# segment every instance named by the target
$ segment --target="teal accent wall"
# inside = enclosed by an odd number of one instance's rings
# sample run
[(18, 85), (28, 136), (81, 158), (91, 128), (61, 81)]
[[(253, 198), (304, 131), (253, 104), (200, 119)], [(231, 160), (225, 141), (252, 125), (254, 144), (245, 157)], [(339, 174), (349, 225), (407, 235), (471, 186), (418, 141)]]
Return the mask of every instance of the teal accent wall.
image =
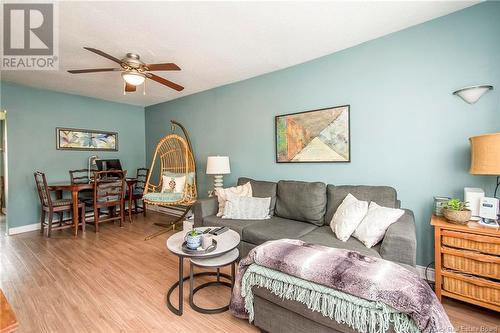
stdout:
[[(395, 187), (404, 207), (412, 209), (416, 216), (418, 239), (418, 263), (423, 266), (433, 260), (433, 230), (429, 225), (434, 195), (463, 196), (463, 186), (479, 186), (492, 196), (494, 177), (469, 176), (469, 136), (500, 131), (500, 2), (486, 2), (396, 33), (293, 67), (146, 108), (146, 145), (148, 161), (158, 140), (169, 132), (169, 120), (174, 119), (182, 123), (190, 132), (199, 169), (198, 179), (202, 196), (211, 185), (213, 180), (204, 174), (207, 155), (230, 155), (232, 174), (225, 177), (225, 185), (233, 185), (240, 175), (269, 180), (289, 179), (342, 184), (389, 185)], [(340, 105), (351, 104), (351, 163), (287, 164), (275, 164), (274, 117), (278, 115)], [(484, 83), (493, 84), (495, 88), (474, 105), (469, 105), (452, 95), (453, 91), (464, 86)]]
[[(39, 219), (39, 202), (34, 181), (33, 173), (36, 169), (45, 172), (49, 182), (58, 182), (69, 181), (68, 170), (86, 168), (88, 157), (95, 154), (102, 158), (120, 158), (124, 169), (135, 175), (136, 168), (145, 166), (145, 157), (144, 108), (79, 96), (32, 88), (1, 81), (1, 108), (7, 110), (8, 172), (9, 191), (8, 196), (8, 224), (10, 228), (37, 223)], [(89, 152), (56, 150), (56, 127), (63, 127), (104, 130), (118, 132), (119, 144), (119, 152)]]

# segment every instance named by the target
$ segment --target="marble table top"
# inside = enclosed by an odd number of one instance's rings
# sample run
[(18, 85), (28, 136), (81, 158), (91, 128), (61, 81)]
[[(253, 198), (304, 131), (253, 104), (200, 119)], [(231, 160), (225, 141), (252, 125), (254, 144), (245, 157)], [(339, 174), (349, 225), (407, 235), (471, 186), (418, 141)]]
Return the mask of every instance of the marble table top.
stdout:
[(212, 267), (216, 268), (217, 267), (222, 267), (230, 264), (234, 262), (238, 259), (239, 255), (239, 250), (236, 248), (224, 254), (215, 257), (205, 258), (190, 258), (190, 261), (195, 265), (199, 267), (211, 268)]
[[(182, 246), (186, 232), (185, 231), (181, 231), (174, 234), (167, 239), (166, 244), (169, 251), (176, 255), (184, 257), (197, 258), (205, 258), (216, 257), (228, 252), (236, 248), (240, 241), (240, 237), (238, 233), (230, 229), (229, 230), (217, 236), (214, 235), (213, 238), (217, 241), (217, 245), (216, 249), (211, 252), (207, 253), (195, 254), (187, 253), (182, 250)], [(202, 231), (208, 228), (217, 228), (208, 226), (206, 227), (200, 227), (194, 228)]]

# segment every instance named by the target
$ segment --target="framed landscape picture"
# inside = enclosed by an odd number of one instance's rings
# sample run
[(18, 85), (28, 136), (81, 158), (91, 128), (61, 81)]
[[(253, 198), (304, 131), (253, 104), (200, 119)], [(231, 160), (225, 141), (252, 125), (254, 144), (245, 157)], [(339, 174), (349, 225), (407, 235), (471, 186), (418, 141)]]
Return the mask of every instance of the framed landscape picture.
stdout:
[(346, 105), (328, 108), (284, 115), (276, 116), (275, 121), (276, 149), (276, 162), (281, 163), (331, 162), (350, 162), (350, 105)]
[(107, 151), (118, 151), (118, 135), (116, 132), (112, 132), (93, 130), (66, 128), (56, 128), (57, 149), (62, 150)]

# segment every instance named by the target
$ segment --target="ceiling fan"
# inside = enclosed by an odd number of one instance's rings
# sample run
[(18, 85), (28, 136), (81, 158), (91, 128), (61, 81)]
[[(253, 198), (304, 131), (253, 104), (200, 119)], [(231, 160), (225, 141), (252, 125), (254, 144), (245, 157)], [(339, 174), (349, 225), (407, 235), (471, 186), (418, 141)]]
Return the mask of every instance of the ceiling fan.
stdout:
[(175, 63), (147, 64), (141, 61), (139, 54), (127, 53), (125, 57), (121, 59), (116, 58), (98, 49), (87, 47), (83, 48), (97, 54), (119, 64), (121, 68), (108, 68), (90, 69), (68, 70), (69, 73), (74, 74), (101, 72), (106, 72), (121, 71), (121, 75), (125, 82), (125, 92), (132, 92), (136, 91), (136, 87), (144, 83), (146, 78), (150, 79), (177, 91), (182, 91), (184, 87), (149, 72), (154, 71), (160, 71), (181, 70)]

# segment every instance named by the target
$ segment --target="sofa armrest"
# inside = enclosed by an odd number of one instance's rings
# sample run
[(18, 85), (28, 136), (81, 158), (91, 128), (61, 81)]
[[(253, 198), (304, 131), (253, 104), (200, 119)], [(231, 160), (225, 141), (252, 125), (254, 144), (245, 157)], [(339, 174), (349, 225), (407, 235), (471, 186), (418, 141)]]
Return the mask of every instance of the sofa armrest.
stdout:
[(396, 222), (391, 225), (387, 230), (380, 249), (380, 254), (384, 259), (396, 262), (407, 264), (415, 267), (416, 263), (416, 248), (417, 244), (416, 235), (416, 229), (413, 211), (405, 209), (404, 215)]
[(194, 217), (194, 227), (199, 227), (203, 226), (203, 218), (209, 216), (217, 214), (218, 210), (218, 201), (216, 197), (212, 197), (210, 198), (197, 200), (195, 204), (193, 209)]

